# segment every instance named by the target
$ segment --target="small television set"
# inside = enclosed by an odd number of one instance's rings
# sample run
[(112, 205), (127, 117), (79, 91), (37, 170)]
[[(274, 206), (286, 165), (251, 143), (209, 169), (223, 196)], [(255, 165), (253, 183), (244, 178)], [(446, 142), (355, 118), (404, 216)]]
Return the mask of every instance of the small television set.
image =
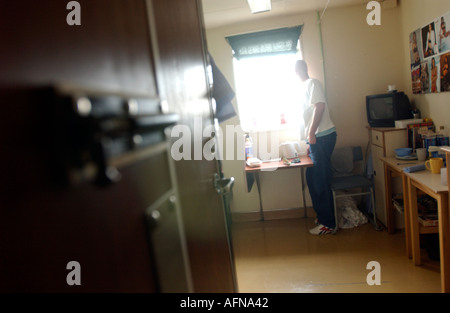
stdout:
[(379, 94), (366, 96), (366, 107), (368, 123), (372, 127), (395, 127), (395, 121), (398, 120), (412, 119), (413, 115), (408, 96), (402, 92), (388, 92), (390, 93)]

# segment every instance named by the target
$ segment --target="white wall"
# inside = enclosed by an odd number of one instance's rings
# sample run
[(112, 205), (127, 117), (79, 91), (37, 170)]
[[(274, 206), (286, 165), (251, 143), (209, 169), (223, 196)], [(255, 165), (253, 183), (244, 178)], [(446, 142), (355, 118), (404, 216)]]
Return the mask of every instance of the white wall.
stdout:
[(356, 145), (367, 146), (368, 136), (365, 97), (370, 94), (386, 92), (390, 84), (396, 85), (399, 90), (404, 90), (403, 75), (403, 48), (401, 38), (401, 28), (399, 8), (381, 10), (381, 26), (369, 26), (366, 21), (368, 11), (364, 5), (349, 7), (331, 10), (326, 12), (322, 23), (325, 54), (325, 65), (329, 106), (337, 128), (339, 138), (338, 145)]
[[(226, 36), (254, 31), (305, 24), (301, 38), (304, 56), (310, 67), (310, 75), (319, 79), (326, 84), (330, 112), (338, 131), (338, 139), (337, 146), (352, 145), (359, 145), (365, 148), (368, 142), (367, 121), (365, 107), (365, 95), (384, 92), (389, 84), (395, 84), (399, 90), (411, 93), (409, 70), (408, 38), (409, 32), (427, 23), (440, 14), (450, 8), (450, 0), (403, 0), (398, 7), (381, 10), (381, 26), (369, 26), (366, 21), (368, 11), (365, 5), (360, 5), (326, 10), (322, 23), (322, 30), (324, 57), (322, 58), (317, 11), (293, 16), (269, 19), (257, 22), (232, 25), (225, 27), (207, 30), (207, 41), (208, 47), (216, 62), (231, 84), (234, 84), (231, 49), (225, 40)], [(262, 174), (262, 185), (265, 210), (300, 207), (302, 202), (300, 195), (300, 174), (296, 170)], [(254, 212), (259, 210), (259, 203), (255, 187), (250, 194), (245, 191), (243, 170), (244, 166), (242, 161), (225, 160), (223, 164), (226, 175), (235, 177), (234, 199), (231, 205), (232, 212)], [(413, 101), (423, 113), (432, 116), (438, 124), (449, 120), (450, 110), (446, 110), (443, 99), (450, 94), (415, 96)], [(234, 118), (221, 125), (239, 125), (239, 118)], [(297, 134), (282, 134), (282, 138), (291, 139)], [(428, 8), (428, 3), (433, 3), (432, 8)], [(309, 204), (309, 194), (307, 198)]]
[(404, 55), (403, 59), (404, 63), (404, 80), (407, 87), (408, 94), (413, 103), (421, 112), (423, 117), (427, 117), (432, 118), (436, 127), (443, 126), (450, 128), (450, 92), (434, 94), (413, 95), (411, 88), (411, 80), (409, 68), (410, 67), (409, 56), (409, 37), (410, 33), (424, 26), (444, 14), (450, 11), (450, 1), (446, 0), (401, 0), (402, 36), (402, 41), (404, 49)]
[[(216, 63), (229, 82), (234, 86), (232, 50), (224, 38), (227, 36), (275, 28), (287, 27), (304, 24), (304, 28), (301, 37), (303, 42), (307, 42), (303, 50), (304, 56), (308, 61), (311, 75), (323, 81), (322, 70), (322, 59), (320, 55), (320, 46), (316, 12), (305, 14), (236, 25), (207, 30), (207, 42), (208, 48)], [(302, 199), (299, 191), (301, 187), (299, 170), (262, 173), (261, 182), (263, 191), (263, 201), (265, 210), (285, 208), (294, 208), (302, 206)], [(259, 200), (256, 185), (249, 194), (246, 190), (244, 174), (244, 162), (237, 160), (223, 160), (224, 173), (228, 176), (232, 176), (236, 178), (231, 207), (232, 212), (257, 212), (259, 208)], [(287, 132), (279, 133), (280, 142), (288, 140), (299, 140), (299, 134)], [(226, 142), (226, 125), (239, 125), (239, 118), (235, 117), (220, 125), (224, 134), (224, 142)], [(238, 112), (236, 102), (233, 103)]]

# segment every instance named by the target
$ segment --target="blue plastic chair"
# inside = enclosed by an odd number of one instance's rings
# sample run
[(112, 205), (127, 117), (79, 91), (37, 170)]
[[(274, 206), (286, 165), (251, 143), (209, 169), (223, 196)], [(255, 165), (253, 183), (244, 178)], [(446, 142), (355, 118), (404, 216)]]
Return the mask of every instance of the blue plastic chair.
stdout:
[[(336, 227), (337, 231), (339, 228), (337, 206), (336, 199), (340, 197), (355, 196), (370, 196), (370, 203), (371, 207), (368, 211), (372, 211), (373, 215), (372, 217), (368, 216), (368, 219), (371, 220), (376, 230), (381, 230), (381, 228), (377, 222), (375, 205), (374, 184), (373, 179), (366, 177), (364, 171), (364, 159), (361, 147), (356, 146), (350, 147), (336, 148), (332, 156), (333, 175), (331, 188), (333, 196)], [(346, 191), (342, 194), (339, 194), (338, 191)], [(353, 164), (346, 164), (346, 162), (350, 162)]]

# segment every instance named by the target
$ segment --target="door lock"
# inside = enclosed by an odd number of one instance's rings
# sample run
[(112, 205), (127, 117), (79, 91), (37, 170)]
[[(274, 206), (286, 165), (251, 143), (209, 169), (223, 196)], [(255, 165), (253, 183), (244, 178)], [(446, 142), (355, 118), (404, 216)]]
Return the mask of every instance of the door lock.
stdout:
[(224, 195), (228, 194), (232, 192), (232, 188), (234, 184), (234, 177), (226, 178), (219, 178), (219, 174), (215, 173), (214, 178), (214, 186), (216, 190), (216, 192), (220, 195)]

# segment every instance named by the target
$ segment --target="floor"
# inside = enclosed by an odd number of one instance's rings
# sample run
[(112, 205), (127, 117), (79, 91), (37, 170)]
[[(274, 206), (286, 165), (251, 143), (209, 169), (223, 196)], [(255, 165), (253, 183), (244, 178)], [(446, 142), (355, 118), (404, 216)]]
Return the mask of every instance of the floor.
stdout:
[[(400, 231), (394, 234), (388, 234), (386, 230), (377, 232), (370, 223), (357, 228), (341, 230), (336, 235), (312, 236), (307, 231), (314, 226), (314, 218), (301, 218), (258, 222), (233, 223), (232, 228), (233, 247), (238, 288), (240, 293), (440, 293), (440, 283), (439, 262), (429, 258), (427, 251), (423, 251), (424, 265), (416, 266), (406, 257), (404, 234)], [(373, 267), (366, 268), (371, 260), (380, 264), (380, 285), (368, 285), (368, 278), (375, 279)]]

